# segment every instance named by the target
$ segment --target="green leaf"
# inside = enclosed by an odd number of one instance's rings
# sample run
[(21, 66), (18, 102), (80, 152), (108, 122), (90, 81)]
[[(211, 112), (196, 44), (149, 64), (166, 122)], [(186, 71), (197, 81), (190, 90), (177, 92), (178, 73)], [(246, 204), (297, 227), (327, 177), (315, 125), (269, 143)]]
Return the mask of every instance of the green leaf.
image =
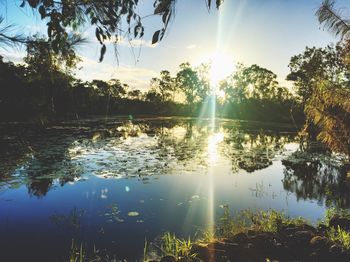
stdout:
[(153, 35), (152, 40), (152, 44), (154, 44), (158, 42), (159, 40), (160, 30), (157, 30)]
[(102, 62), (105, 54), (106, 52), (106, 46), (107, 45), (103, 44), (101, 49), (100, 54), (99, 62)]
[(39, 8), (39, 12), (41, 16), (41, 19), (44, 19), (46, 15), (46, 11), (44, 6), (42, 4)]

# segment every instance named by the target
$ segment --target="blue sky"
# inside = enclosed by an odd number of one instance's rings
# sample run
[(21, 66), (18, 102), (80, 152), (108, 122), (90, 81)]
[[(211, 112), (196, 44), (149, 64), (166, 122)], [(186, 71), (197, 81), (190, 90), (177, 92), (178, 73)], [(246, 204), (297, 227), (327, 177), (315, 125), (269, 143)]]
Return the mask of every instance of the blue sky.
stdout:
[[(257, 64), (275, 72), (283, 85), (288, 85), (284, 79), (288, 72), (288, 64), (291, 56), (301, 53), (307, 45), (321, 47), (337, 40), (334, 36), (321, 28), (314, 14), (322, 0), (226, 0), (219, 11), (212, 9), (209, 13), (203, 0), (178, 0), (175, 17), (164, 40), (156, 46), (149, 44), (153, 32), (161, 27), (160, 17), (149, 17), (144, 22), (146, 33), (141, 49), (137, 41), (133, 50), (126, 41), (119, 46), (119, 66), (115, 57), (113, 48), (109, 47), (104, 62), (98, 64), (99, 46), (95, 41), (93, 31), (88, 29), (80, 31), (91, 40), (77, 51), (84, 58), (77, 75), (87, 80), (118, 78), (136, 88), (147, 88), (151, 77), (157, 75), (160, 70), (167, 69), (175, 73), (180, 63), (187, 61), (195, 64), (200, 62), (201, 58), (218, 50), (228, 55), (232, 61), (243, 63), (247, 65)], [(21, 1), (0, 0), (0, 14), (10, 23), (17, 25), (18, 30), (30, 34), (40, 31), (46, 33), (44, 24), (29, 8), (23, 9), (18, 7)], [(140, 12), (144, 15), (151, 14), (153, 0), (141, 0)], [(5, 54), (9, 59), (18, 61), (25, 50), (7, 50)], [(350, 7), (346, 0), (341, 0), (337, 2), (339, 7)]]

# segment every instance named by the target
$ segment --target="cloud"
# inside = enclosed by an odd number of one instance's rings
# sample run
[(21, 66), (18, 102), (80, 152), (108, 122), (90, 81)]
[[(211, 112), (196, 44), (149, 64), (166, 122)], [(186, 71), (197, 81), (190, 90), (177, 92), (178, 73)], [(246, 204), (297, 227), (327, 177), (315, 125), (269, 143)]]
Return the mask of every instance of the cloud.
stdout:
[(10, 61), (16, 64), (18, 63), (22, 63), (23, 61), (24, 56), (25, 58), (26, 53), (25, 51), (19, 48), (13, 48), (10, 47), (6, 48), (0, 49), (2, 51), (1, 54), (4, 58), (5, 61)]
[(188, 45), (186, 48), (189, 49), (193, 49), (197, 48), (197, 45), (193, 44)]
[(121, 80), (121, 82), (128, 84), (132, 88), (143, 90), (148, 89), (151, 78), (156, 76), (157, 72), (147, 69), (134, 66), (119, 65), (114, 65), (107, 63), (98, 63), (97, 61), (84, 57), (82, 59), (83, 61), (78, 65), (83, 68), (77, 72), (77, 76), (85, 80), (89, 80), (97, 79), (106, 81), (114, 78)]
[[(109, 39), (104, 41), (105, 44), (113, 44), (117, 43), (118, 46), (129, 47), (141, 47), (154, 48), (158, 46), (158, 43), (152, 44), (153, 43), (149, 40), (139, 39), (141, 38), (134, 39), (130, 39), (120, 36), (117, 37), (113, 36)], [(93, 42), (95, 42), (99, 43), (97, 39), (93, 36), (89, 36), (93, 39)]]

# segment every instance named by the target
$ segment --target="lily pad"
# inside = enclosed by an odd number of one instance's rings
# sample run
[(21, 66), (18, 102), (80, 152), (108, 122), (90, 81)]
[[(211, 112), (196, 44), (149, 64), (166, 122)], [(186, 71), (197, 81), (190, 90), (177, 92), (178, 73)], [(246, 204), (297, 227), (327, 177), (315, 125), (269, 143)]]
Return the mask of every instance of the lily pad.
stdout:
[(132, 217), (139, 216), (139, 213), (135, 211), (131, 211), (133, 212), (128, 212), (128, 216)]

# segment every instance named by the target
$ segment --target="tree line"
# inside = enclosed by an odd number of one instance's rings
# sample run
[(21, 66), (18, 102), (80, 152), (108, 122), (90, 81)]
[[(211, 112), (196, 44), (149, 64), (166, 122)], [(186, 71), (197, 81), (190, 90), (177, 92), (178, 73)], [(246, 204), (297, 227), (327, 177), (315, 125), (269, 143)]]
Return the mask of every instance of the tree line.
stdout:
[[(75, 70), (80, 60), (72, 47), (68, 47), (58, 55), (52, 48), (45, 38), (35, 36), (26, 45), (26, 55), (23, 63), (17, 64), (0, 59), (0, 116), (1, 120), (13, 121), (18, 120), (37, 120), (52, 121), (68, 117), (84, 117), (98, 115), (125, 114), (146, 114), (196, 116), (209, 117), (211, 100), (216, 99), (218, 117), (252, 120), (264, 120), (280, 122), (290, 122), (295, 119), (301, 121), (303, 116), (295, 96), (286, 88), (280, 86), (274, 73), (257, 65), (247, 66), (238, 64), (234, 72), (219, 83), (216, 89), (211, 88), (209, 78), (210, 64), (205, 64), (195, 67), (188, 63), (181, 63), (175, 75), (166, 70), (162, 70), (159, 75), (150, 80), (149, 88), (144, 91), (133, 88), (117, 79), (84, 81), (75, 76)], [(219, 90), (221, 96), (215, 93)]]

